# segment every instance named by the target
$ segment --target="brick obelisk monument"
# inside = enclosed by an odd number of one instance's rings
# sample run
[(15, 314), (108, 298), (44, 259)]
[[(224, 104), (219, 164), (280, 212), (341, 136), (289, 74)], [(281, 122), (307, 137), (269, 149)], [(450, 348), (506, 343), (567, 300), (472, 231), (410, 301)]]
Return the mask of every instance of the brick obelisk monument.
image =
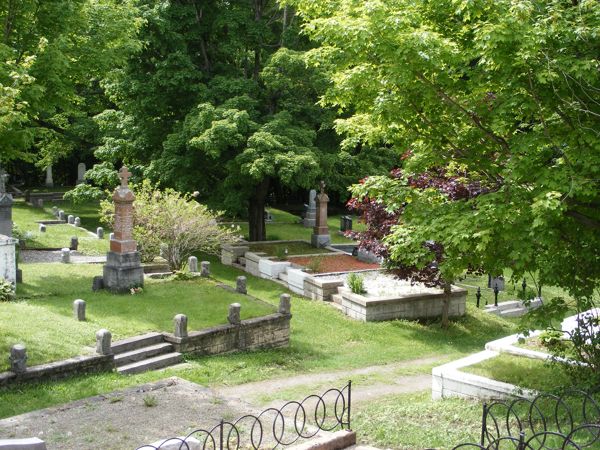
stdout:
[(329, 202), (329, 198), (325, 192), (325, 181), (320, 181), (320, 192), (316, 198), (316, 223), (311, 236), (311, 243), (313, 247), (325, 247), (331, 243), (327, 221), (327, 203)]
[(110, 250), (107, 254), (107, 260), (103, 272), (103, 282), (105, 289), (115, 293), (127, 293), (131, 288), (143, 286), (143, 271), (140, 254), (137, 250), (137, 245), (133, 237), (133, 204), (135, 197), (128, 185), (128, 180), (131, 174), (124, 165), (118, 173), (122, 184), (114, 190), (113, 199), (115, 206), (114, 229), (114, 239), (110, 241)]

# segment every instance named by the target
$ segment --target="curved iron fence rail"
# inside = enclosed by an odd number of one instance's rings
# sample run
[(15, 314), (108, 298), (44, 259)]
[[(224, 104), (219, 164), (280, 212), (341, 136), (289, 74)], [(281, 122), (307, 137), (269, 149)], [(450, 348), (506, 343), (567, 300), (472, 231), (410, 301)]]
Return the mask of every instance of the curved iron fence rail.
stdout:
[(232, 422), (222, 420), (219, 424), (210, 429), (197, 428), (184, 437), (174, 437), (166, 439), (158, 445), (143, 445), (136, 450), (159, 450), (163, 449), (192, 450), (199, 448), (203, 450), (273, 449), (278, 447), (291, 445), (302, 439), (308, 439), (315, 436), (320, 431), (331, 431), (337, 428), (350, 429), (351, 405), (351, 380), (347, 385), (340, 389), (332, 388), (319, 395), (310, 395), (300, 402), (294, 401), (287, 402), (280, 408), (269, 408), (256, 415), (248, 414)]

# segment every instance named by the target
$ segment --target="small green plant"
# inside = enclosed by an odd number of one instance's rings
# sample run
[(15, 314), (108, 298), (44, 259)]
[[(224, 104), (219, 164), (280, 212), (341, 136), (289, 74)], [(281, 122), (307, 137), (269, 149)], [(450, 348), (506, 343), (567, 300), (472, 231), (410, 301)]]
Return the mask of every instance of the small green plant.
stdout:
[(540, 341), (544, 347), (551, 351), (565, 351), (567, 346), (565, 341), (563, 338), (563, 332), (556, 330), (546, 330), (539, 335)]
[(186, 281), (191, 280), (195, 278), (193, 274), (182, 270), (177, 270), (179, 271), (175, 271), (173, 276), (173, 280), (178, 281)]
[(0, 278), (0, 301), (8, 301), (14, 298), (14, 287), (12, 283), (2, 278)]
[(347, 278), (347, 282), (348, 286), (353, 293), (358, 294), (362, 294), (366, 292), (364, 285), (364, 280), (363, 276), (356, 273), (350, 273)]
[(307, 263), (307, 267), (311, 272), (316, 273), (320, 272), (322, 265), (323, 261), (323, 257), (318, 256), (320, 257), (314, 257)]
[(156, 397), (152, 395), (145, 395), (143, 398), (144, 405), (147, 407), (154, 407), (158, 405), (158, 401)]
[(278, 247), (276, 251), (276, 256), (279, 260), (284, 261), (286, 261), (288, 258), (288, 249), (287, 247), (283, 248), (284, 247)]

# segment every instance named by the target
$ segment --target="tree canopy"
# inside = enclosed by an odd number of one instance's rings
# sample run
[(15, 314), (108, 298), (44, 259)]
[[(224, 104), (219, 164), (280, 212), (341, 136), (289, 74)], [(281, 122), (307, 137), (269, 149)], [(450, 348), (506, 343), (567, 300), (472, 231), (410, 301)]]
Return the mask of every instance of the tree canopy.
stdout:
[[(452, 280), (470, 268), (482, 268), (496, 274), (509, 267), (516, 278), (530, 271), (541, 283), (563, 286), (580, 301), (579, 307), (588, 306), (600, 280), (600, 58), (600, 6), (597, 1), (525, 0), (473, 1), (441, 0), (395, 0), (358, 2), (351, 0), (297, 0), (292, 2), (306, 20), (305, 30), (320, 46), (311, 51), (311, 60), (326, 70), (331, 82), (323, 101), (349, 114), (335, 123), (350, 141), (389, 143), (405, 153), (402, 177), (372, 177), (354, 188), (355, 195), (378, 200), (395, 212), (403, 207), (402, 221), (392, 228), (386, 240), (392, 261), (409, 266), (425, 267), (434, 257), (424, 243), (434, 240), (442, 245), (444, 256), (438, 267), (445, 279)], [(441, 170), (458, 184), (477, 183), (483, 190), (477, 195), (456, 199), (429, 181), (415, 185), (416, 177)]]

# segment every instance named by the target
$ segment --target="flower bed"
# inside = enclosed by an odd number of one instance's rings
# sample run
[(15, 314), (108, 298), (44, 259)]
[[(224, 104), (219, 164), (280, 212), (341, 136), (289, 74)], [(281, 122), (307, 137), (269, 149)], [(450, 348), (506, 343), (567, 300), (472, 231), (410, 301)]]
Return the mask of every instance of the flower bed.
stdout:
[(322, 273), (341, 272), (357, 270), (378, 269), (380, 265), (376, 264), (363, 262), (349, 255), (341, 254), (336, 255), (302, 257), (289, 257), (287, 260), (295, 264), (313, 269), (313, 273)]

